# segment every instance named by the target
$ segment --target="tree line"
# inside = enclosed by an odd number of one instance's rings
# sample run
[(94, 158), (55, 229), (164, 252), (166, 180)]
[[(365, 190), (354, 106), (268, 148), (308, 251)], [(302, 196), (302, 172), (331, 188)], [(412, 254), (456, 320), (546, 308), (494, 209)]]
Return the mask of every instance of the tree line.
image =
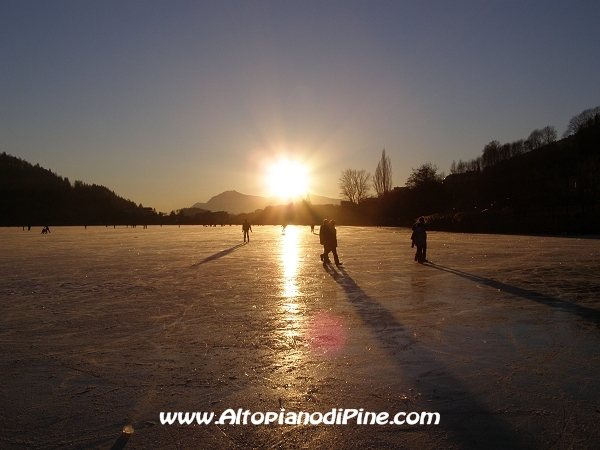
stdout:
[(245, 218), (254, 224), (319, 224), (326, 218), (334, 218), (339, 225), (410, 226), (418, 216), (427, 216), (429, 228), (450, 231), (521, 233), (600, 232), (600, 107), (586, 110), (572, 118), (560, 141), (553, 126), (533, 131), (527, 139), (505, 144), (493, 141), (485, 145), (480, 156), (468, 161), (453, 162), (448, 177), (434, 164), (427, 162), (412, 170), (404, 185), (393, 187), (391, 161), (384, 148), (373, 175), (363, 169), (343, 169), (339, 179), (340, 195), (346, 200), (340, 205), (313, 205), (308, 201), (268, 207), (250, 213), (233, 215), (223, 211), (213, 212), (190, 208), (184, 208), (167, 214), (120, 197), (106, 187), (77, 181), (73, 182), (41, 167), (4, 153), (0, 154), (0, 226), (89, 225), (150, 225), (165, 224), (216, 225), (241, 224)]
[(110, 225), (151, 223), (158, 215), (155, 210), (122, 198), (106, 187), (94, 184), (87, 184), (78, 180), (72, 183), (68, 178), (64, 178), (47, 169), (7, 154), (3, 152), (0, 156), (0, 226), (86, 225)]
[[(480, 156), (467, 161), (453, 161), (448, 177), (434, 164), (427, 162), (414, 169), (402, 187), (391, 188), (391, 163), (384, 149), (373, 177), (366, 170), (344, 169), (339, 179), (340, 192), (347, 206), (363, 213), (364, 223), (392, 226), (408, 226), (419, 216), (427, 214), (430, 228), (458, 231), (521, 232), (600, 232), (600, 212), (597, 207), (600, 196), (600, 107), (585, 110), (572, 118), (560, 141), (555, 127), (549, 126), (535, 130), (525, 139), (503, 144), (495, 140), (485, 145)], [(371, 189), (375, 190), (375, 196), (371, 196)]]

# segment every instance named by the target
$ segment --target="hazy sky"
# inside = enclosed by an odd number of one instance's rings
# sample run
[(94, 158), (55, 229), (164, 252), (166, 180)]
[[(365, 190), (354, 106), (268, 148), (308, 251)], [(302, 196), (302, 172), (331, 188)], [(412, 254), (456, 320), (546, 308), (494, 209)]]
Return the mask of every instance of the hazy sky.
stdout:
[(52, 1), (0, 0), (0, 150), (43, 166), (63, 176), (109, 187), (122, 196), (164, 212), (202, 202), (227, 189), (260, 196), (266, 193), (265, 174), (269, 162), (283, 153), (310, 166), (312, 193), (339, 198), (338, 177), (344, 168), (365, 169), (373, 174), (384, 147), (392, 161), (394, 186), (403, 186), (412, 169), (430, 160), (447, 173), (452, 160), (476, 158), (488, 141), (510, 142), (527, 137), (534, 129), (553, 124), (562, 135), (570, 118), (586, 109), (600, 105), (600, 6), (597, 1), (323, 1)]

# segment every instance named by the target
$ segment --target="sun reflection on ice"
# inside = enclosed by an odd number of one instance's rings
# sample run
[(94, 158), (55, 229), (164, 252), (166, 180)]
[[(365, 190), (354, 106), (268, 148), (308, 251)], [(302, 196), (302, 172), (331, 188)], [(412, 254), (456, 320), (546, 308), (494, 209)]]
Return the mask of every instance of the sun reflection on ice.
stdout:
[(281, 305), (281, 310), (284, 315), (285, 327), (284, 335), (288, 337), (293, 338), (299, 335), (298, 329), (303, 319), (301, 312), (301, 306), (298, 300), (300, 293), (298, 287), (297, 276), (299, 265), (299, 231), (298, 227), (292, 226), (288, 226), (282, 236), (281, 254), (281, 258), (283, 266), (282, 293), (284, 300)]
[(297, 282), (296, 278), (298, 269), (299, 251), (299, 247), (298, 243), (299, 239), (299, 232), (298, 228), (294, 226), (286, 227), (286, 231), (282, 238), (282, 258), (283, 266), (284, 288), (283, 297), (291, 299), (296, 298), (298, 294)]
[(300, 274), (303, 274), (303, 267), (302, 248), (303, 238), (298, 227), (294, 226), (286, 226), (282, 231), (279, 242), (280, 271), (279, 276), (279, 293), (276, 306), (274, 304), (277, 320), (277, 330), (273, 337), (278, 351), (273, 355), (281, 371), (271, 374), (270, 378), (279, 385), (285, 387), (285, 391), (280, 394), (280, 401), (290, 401), (301, 396), (302, 392), (298, 380), (298, 375), (304, 364), (307, 344), (304, 339), (304, 334), (306, 315), (306, 304)]

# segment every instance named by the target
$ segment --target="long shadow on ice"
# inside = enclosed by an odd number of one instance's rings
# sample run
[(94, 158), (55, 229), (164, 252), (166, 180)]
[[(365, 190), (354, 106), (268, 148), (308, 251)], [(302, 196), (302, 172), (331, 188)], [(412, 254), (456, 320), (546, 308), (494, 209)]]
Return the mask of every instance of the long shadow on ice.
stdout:
[(211, 261), (218, 259), (227, 255), (231, 253), (237, 249), (247, 244), (241, 243), (237, 245), (225, 250), (221, 251), (210, 256), (197, 263), (192, 264), (191, 268), (192, 267), (196, 267)]
[(429, 262), (426, 266), (450, 273), (477, 283), (520, 297), (533, 301), (577, 315), (585, 320), (590, 322), (600, 329), (600, 311), (572, 303), (542, 294), (538, 292), (521, 288), (494, 280), (436, 264)]
[[(458, 401), (462, 406), (454, 407), (445, 413), (438, 409), (442, 416), (441, 421), (450, 432), (453, 440), (462, 448), (508, 448), (513, 449), (530, 448), (533, 443), (525, 441), (513, 431), (513, 427), (477, 400), (477, 394), (470, 392), (462, 382), (450, 374), (450, 369), (441, 365), (434, 355), (412, 338), (410, 332), (382, 305), (364, 292), (342, 267), (339, 272), (329, 266), (324, 266), (326, 271), (340, 286), (364, 322), (373, 332), (393, 361), (401, 368), (406, 364), (403, 349), (410, 347), (417, 350), (413, 353), (419, 355), (419, 360), (427, 365), (434, 366), (436, 373), (443, 373), (442, 377), (435, 380), (438, 384), (428, 387), (421, 384), (419, 389), (427, 391), (421, 393), (432, 398), (443, 398), (451, 402)], [(468, 406), (460, 402), (468, 398)], [(400, 346), (399, 340), (406, 344)]]

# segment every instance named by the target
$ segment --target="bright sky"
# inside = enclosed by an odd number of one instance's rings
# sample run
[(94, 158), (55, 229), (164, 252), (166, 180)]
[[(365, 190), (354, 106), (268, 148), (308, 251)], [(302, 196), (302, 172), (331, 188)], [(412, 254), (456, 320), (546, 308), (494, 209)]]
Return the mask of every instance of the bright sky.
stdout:
[(430, 160), (447, 173), (452, 160), (476, 158), (488, 141), (510, 142), (527, 137), (534, 129), (553, 124), (562, 135), (570, 118), (586, 109), (600, 105), (600, 8), (597, 1), (253, 1), (19, 1), (0, 1), (0, 150), (43, 166), (63, 176), (109, 187), (122, 196), (164, 212), (205, 201), (223, 191), (233, 189), (246, 194), (269, 195), (268, 168), (271, 161), (285, 158), (301, 162), (310, 169), (309, 190), (316, 194), (339, 198), (338, 179), (343, 168), (365, 169), (373, 174), (384, 147), (392, 161), (394, 186), (403, 186), (412, 169)]

